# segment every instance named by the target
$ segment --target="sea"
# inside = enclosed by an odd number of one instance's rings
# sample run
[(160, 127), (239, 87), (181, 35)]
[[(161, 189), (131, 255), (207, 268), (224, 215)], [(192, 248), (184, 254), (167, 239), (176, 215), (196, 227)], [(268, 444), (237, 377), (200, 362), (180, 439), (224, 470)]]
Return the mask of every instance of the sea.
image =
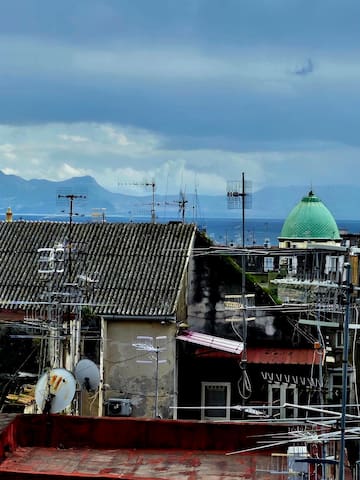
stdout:
[[(185, 220), (197, 224), (199, 229), (205, 232), (212, 239), (215, 244), (224, 245), (238, 246), (242, 245), (243, 231), (241, 218), (224, 218), (203, 218), (200, 220)], [(285, 219), (254, 219), (248, 218), (245, 221), (244, 236), (245, 246), (277, 246), (279, 236)], [(136, 222), (151, 222), (149, 216), (133, 217), (130, 218), (118, 215), (107, 215), (103, 217), (99, 217), (95, 219), (93, 215), (85, 215), (73, 218), (72, 222), (89, 222), (100, 221), (125, 223)], [(13, 214), (13, 220), (34, 221), (69, 221), (69, 216), (64, 215), (42, 214)], [(350, 233), (360, 233), (360, 220), (336, 220), (340, 231), (344, 231)], [(157, 223), (165, 223), (174, 220), (169, 218), (157, 218)]]
[[(278, 241), (285, 219), (249, 219), (245, 220), (244, 237), (245, 246), (278, 246)], [(205, 228), (208, 236), (216, 243), (226, 245), (242, 245), (243, 234), (242, 219), (226, 218), (211, 218), (206, 221)], [(353, 233), (360, 233), (360, 220), (338, 220), (337, 223), (340, 232)]]

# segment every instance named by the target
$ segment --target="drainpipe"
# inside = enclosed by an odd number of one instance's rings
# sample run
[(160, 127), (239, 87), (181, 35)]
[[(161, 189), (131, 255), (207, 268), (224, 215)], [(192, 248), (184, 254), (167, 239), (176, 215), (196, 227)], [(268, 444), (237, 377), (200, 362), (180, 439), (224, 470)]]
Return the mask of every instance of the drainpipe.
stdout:
[(98, 409), (98, 415), (100, 418), (103, 414), (104, 394), (105, 385), (104, 384), (104, 349), (105, 335), (107, 335), (107, 331), (105, 329), (105, 322), (103, 317), (100, 317), (100, 348), (99, 357), (100, 366), (99, 364), (100, 380), (99, 390)]

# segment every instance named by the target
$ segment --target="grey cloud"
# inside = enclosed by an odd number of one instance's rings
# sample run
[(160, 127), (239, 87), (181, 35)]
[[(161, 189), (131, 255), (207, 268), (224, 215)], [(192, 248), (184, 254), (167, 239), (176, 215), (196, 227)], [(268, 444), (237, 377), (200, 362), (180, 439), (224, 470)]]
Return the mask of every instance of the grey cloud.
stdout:
[(115, 39), (143, 42), (176, 42), (189, 43), (204, 48), (219, 48), (236, 45), (246, 46), (275, 44), (321, 46), (325, 47), (347, 45), (350, 49), (360, 41), (360, 31), (358, 27), (358, 20), (360, 16), (360, 3), (356, 0), (319, 0), (315, 2), (301, 2), (294, 0), (229, 0), (222, 2), (215, 0), (120, 0), (63, 0), (59, 2), (52, 2), (48, 0), (3, 0), (1, 4), (0, 31), (4, 34), (22, 34), (43, 38), (56, 38), (66, 43), (78, 42), (91, 44), (111, 41)]

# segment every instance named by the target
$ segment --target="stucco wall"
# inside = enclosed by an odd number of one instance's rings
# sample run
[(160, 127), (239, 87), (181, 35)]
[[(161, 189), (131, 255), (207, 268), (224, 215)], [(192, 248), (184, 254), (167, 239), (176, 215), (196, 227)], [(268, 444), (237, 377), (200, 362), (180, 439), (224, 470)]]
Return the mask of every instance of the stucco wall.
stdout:
[[(160, 347), (158, 367), (158, 414), (163, 418), (172, 418), (174, 410), (170, 408), (176, 400), (174, 396), (176, 377), (175, 361), (176, 357), (176, 325), (167, 323), (138, 321), (107, 321), (106, 336), (104, 344), (104, 385), (105, 389), (104, 400), (111, 398), (123, 398), (131, 400), (132, 410), (132, 416), (141, 417), (155, 417), (156, 389), (156, 353), (138, 349), (134, 344), (146, 344), (147, 340), (137, 338), (140, 336), (153, 338), (153, 345)], [(167, 337), (157, 342), (156, 337)]]
[(313, 244), (316, 243), (320, 245), (329, 246), (338, 246), (340, 245), (340, 241), (332, 240), (322, 240), (324, 241), (313, 239), (308, 240), (286, 239), (283, 239), (279, 240), (279, 248), (295, 248), (302, 249), (307, 248), (309, 243)]
[[(235, 333), (230, 322), (225, 320), (234, 314), (234, 312), (225, 311), (224, 299), (226, 294), (241, 294), (241, 288), (240, 274), (237, 271), (237, 278), (233, 272), (229, 274), (230, 266), (213, 258), (210, 266), (206, 260), (192, 259), (190, 263), (189, 270), (190, 279), (189, 284), (189, 294), (188, 317), (187, 322), (192, 330), (229, 338), (240, 339)], [(279, 333), (274, 323), (275, 317), (268, 312), (259, 310), (248, 315), (254, 316), (256, 320), (248, 322), (248, 335), (253, 338), (279, 339)], [(247, 279), (246, 284), (246, 292), (254, 292), (255, 287)], [(241, 334), (242, 328), (242, 321), (236, 324), (236, 328)], [(239, 320), (242, 318), (239, 311)]]

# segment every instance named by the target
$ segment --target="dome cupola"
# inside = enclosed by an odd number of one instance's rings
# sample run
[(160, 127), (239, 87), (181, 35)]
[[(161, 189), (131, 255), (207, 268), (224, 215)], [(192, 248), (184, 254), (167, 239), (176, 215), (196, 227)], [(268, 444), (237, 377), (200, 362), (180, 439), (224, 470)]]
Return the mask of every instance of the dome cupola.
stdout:
[(279, 238), (279, 246), (287, 247), (296, 246), (306, 246), (299, 244), (316, 243), (323, 243), (335, 245), (340, 243), (341, 239), (338, 227), (332, 214), (318, 197), (311, 190), (308, 195), (304, 197), (292, 210), (284, 222)]

